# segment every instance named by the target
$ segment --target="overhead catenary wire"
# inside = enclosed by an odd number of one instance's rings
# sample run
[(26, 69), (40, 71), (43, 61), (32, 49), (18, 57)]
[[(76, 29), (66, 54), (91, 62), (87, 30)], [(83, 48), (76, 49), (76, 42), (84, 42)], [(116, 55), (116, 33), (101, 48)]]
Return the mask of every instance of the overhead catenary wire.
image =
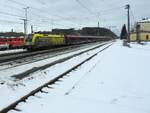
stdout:
[(126, 6), (116, 6), (118, 7), (109, 8), (111, 9), (101, 10), (97, 12), (99, 13), (104, 13), (113, 12), (115, 10), (122, 9)]
[[(48, 19), (57, 21), (58, 20), (60, 19), (55, 19), (44, 16), (41, 17), (41, 15), (30, 12), (31, 14), (36, 16), (37, 17), (44, 18), (42, 19), (47, 19), (48, 21)], [(2, 14), (16, 17), (25, 18), (25, 17), (18, 15), (6, 12), (4, 12), (0, 11), (0, 14)], [(69, 20), (76, 20), (74, 19), (79, 20), (84, 19), (88, 19), (90, 17), (71, 17), (67, 19), (66, 17), (67, 20), (71, 19)], [(65, 19), (65, 18), (64, 17), (64, 19)]]
[(4, 5), (5, 9), (6, 7), (12, 10), (18, 11), (18, 12), (22, 13), (24, 11), (20, 10), (23, 8), (18, 8), (11, 5), (6, 4)]
[(12, 23), (12, 24), (16, 23), (14, 24), (23, 24), (23, 23), (16, 21), (6, 20), (0, 19), (0, 22)]
[[(44, 10), (38, 7), (38, 8), (35, 7), (31, 5), (30, 7), (27, 3), (20, 2), (22, 1), (12, 0), (6, 0), (12, 3), (16, 4), (20, 7), (23, 7), (21, 8), (22, 10), (24, 6), (25, 7), (29, 6), (30, 8), (30, 10), (28, 16), (30, 17), (28, 21), (30, 21), (31, 26), (33, 24), (35, 23), (33, 22), (35, 20), (40, 21), (41, 25), (43, 24), (44, 25), (47, 21), (47, 25), (48, 24), (52, 26), (57, 24), (58, 25), (62, 26), (66, 26), (71, 27), (81, 24), (82, 21), (83, 20), (84, 21), (82, 24), (84, 23), (84, 24), (88, 22), (84, 22), (86, 21), (88, 21), (94, 19), (97, 21), (97, 18), (101, 17), (99, 16), (107, 15), (115, 10), (120, 9), (124, 6), (119, 6), (104, 10), (98, 11), (98, 12), (91, 9), (91, 7), (89, 7), (80, 0), (76, 0), (80, 6), (87, 10), (91, 15), (86, 16), (82, 15), (85, 17), (79, 16), (66, 17), (59, 15), (55, 14), (51, 14), (47, 12), (49, 11), (44, 11)], [(7, 15), (11, 14), (10, 16), (12, 15), (17, 17), (24, 18), (25, 18), (25, 17), (18, 15), (12, 14), (11, 13), (7, 14), (5, 12), (5, 15)], [(67, 23), (67, 24), (61, 24), (61, 25), (59, 24), (61, 22), (66, 23), (62, 21), (66, 21)], [(100, 11), (101, 15), (98, 14)], [(42, 5), (46, 5), (48, 4), (44, 4)], [(69, 26), (68, 26), (68, 22), (69, 22)], [(37, 16), (39, 18), (36, 18)], [(31, 21), (29, 20), (33, 20), (33, 21)], [(18, 7), (17, 9), (19, 9)], [(36, 17), (34, 17), (35, 15)], [(56, 22), (60, 22), (58, 23)]]
[[(56, 25), (65, 26), (67, 25), (64, 25), (52, 22), (53, 21), (55, 20), (56, 22), (58, 19), (57, 20), (53, 18), (46, 16), (42, 16), (44, 15), (40, 16), (39, 14), (40, 13), (36, 14), (32, 12), (31, 11), (30, 9), (30, 13), (32, 13), (32, 15), (34, 15), (38, 17), (40, 17), (45, 21), (46, 20), (47, 21), (51, 21), (49, 22), (54, 24), (52, 25)], [(9, 1), (16, 4), (20, 6), (20, 5), (24, 7), (27, 6), (27, 7), (29, 6), (25, 4), (14, 0), (7, 0)], [(32, 9), (36, 11), (41, 12), (41, 9), (35, 8), (31, 6), (30, 7), (31, 10)], [(61, 21), (63, 19), (64, 20), (67, 18), (63, 17), (62, 17), (58, 15), (54, 15), (52, 16), (56, 16), (60, 18), (61, 18)], [(50, 16), (50, 14), (46, 12), (43, 12), (46, 14)], [(71, 22), (73, 23), (72, 20)], [(31, 25), (33, 24), (32, 22)], [(30, 21), (29, 19), (28, 21)], [(68, 20), (69, 19), (67, 19), (67, 20)], [(42, 24), (42, 23), (41, 22), (41, 24)]]
[(18, 15), (6, 12), (4, 12), (0, 11), (0, 15), (1, 14), (12, 16), (21, 18), (25, 18), (22, 16)]
[[(43, 23), (49, 23), (45, 21), (46, 22), (42, 22), (38, 21), (38, 22), (33, 20), (31, 21), (32, 25), (34, 25), (41, 26), (39, 25)], [(54, 26), (55, 25), (66, 27), (72, 27), (67, 25), (66, 25), (54, 22), (52, 22)], [(44, 24), (44, 25), (40, 25), (42, 26), (50, 26), (50, 24)]]
[(97, 11), (98, 12), (93, 12), (91, 9), (81, 2), (81, 0), (76, 0), (76, 1), (79, 5), (85, 9), (91, 14), (90, 17), (93, 16), (93, 17), (97, 17), (98, 19), (98, 23), (99, 21), (99, 19), (103, 17), (101, 16), (108, 15), (113, 14), (111, 13), (115, 10), (118, 10), (119, 12), (119, 9), (123, 9), (125, 6), (126, 5), (114, 7), (109, 9)]
[(75, 0), (80, 6), (87, 10), (90, 14), (98, 16), (97, 15), (97, 14), (92, 11), (92, 10), (87, 7), (86, 8), (86, 4), (85, 6), (80, 0)]
[(51, 14), (47, 12), (43, 12), (44, 11), (38, 8), (36, 8), (32, 6), (27, 5), (23, 3), (13, 0), (7, 0), (9, 1), (16, 4), (26, 7), (31, 7), (29, 8), (37, 11), (38, 11), (39, 14), (41, 11), (43, 15), (43, 13), (47, 15), (56, 17), (60, 19), (68, 21), (69, 19), (68, 18), (70, 17), (65, 17), (55, 14)]
[(25, 4), (18, 2), (14, 0), (7, 0), (13, 3), (20, 5), (18, 6), (24, 6), (22, 7), (27, 6)]
[[(60, 18), (58, 19), (54, 19), (52, 20), (58, 21), (56, 20), (60, 21), (58, 20), (64, 20), (68, 21), (68, 20), (72, 22), (74, 22), (71, 20), (83, 19), (80, 17), (81, 18), (75, 17), (63, 17), (59, 15), (53, 14), (51, 14), (51, 15)], [(78, 2), (80, 5), (81, 6), (88, 11), (93, 15), (95, 16), (99, 16), (97, 12), (94, 12), (83, 4), (81, 1), (77, 0), (75, 1)], [(15, 0), (7, 0), (9, 1), (16, 4), (27, 7), (28, 5), (25, 4), (17, 1)], [(36, 8), (30, 6), (31, 10), (32, 9), (40, 12), (43, 10)], [(117, 7), (113, 8), (107, 10), (103, 10), (99, 12), (104, 12), (108, 11), (119, 8)], [(46, 12), (41, 12), (46, 14), (49, 15), (50, 15), (50, 14)], [(44, 18), (47, 17), (45, 18), (49, 18), (49, 17), (44, 16)], [(53, 18), (50, 18), (51, 19)]]
[[(37, 16), (37, 13), (35, 14), (36, 13), (33, 14), (32, 10), (39, 12), (38, 13), (38, 15), (41, 15), (41, 16), (38, 16), (39, 19), (39, 17), (45, 19), (45, 20), (49, 20), (50, 18), (50, 23), (54, 23), (51, 21), (65, 21), (73, 26), (75, 25), (75, 22), (73, 21), (78, 20), (73, 17), (63, 17), (59, 15), (55, 14), (49, 14), (49, 13), (44, 11), (44, 13), (41, 9), (37, 8), (33, 7), (34, 6), (30, 6), (29, 5), (30, 9), (30, 13), (32, 13), (32, 14)], [(18, 4), (20, 7), (20, 5), (24, 7), (29, 7), (26, 4), (19, 2), (15, 0), (7, 0), (13, 3)], [(42, 13), (42, 15), (40, 13), (41, 11)], [(44, 14), (46, 15), (43, 15)], [(53, 16), (55, 17), (52, 17)]]

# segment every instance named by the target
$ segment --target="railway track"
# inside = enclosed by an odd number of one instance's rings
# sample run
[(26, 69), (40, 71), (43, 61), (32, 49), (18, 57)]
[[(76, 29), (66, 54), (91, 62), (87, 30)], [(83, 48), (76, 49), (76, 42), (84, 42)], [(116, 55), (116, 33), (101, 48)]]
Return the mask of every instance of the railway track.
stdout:
[(62, 58), (53, 62), (47, 64), (42, 66), (36, 67), (35, 67), (24, 72), (16, 75), (11, 76), (16, 78), (14, 79), (19, 79), (19, 80), (24, 78), (28, 76), (26, 75), (29, 75), (39, 70), (43, 70), (47, 68), (57, 64), (60, 63), (64, 62), (72, 58), (80, 55), (89, 51), (93, 50), (102, 46), (106, 44), (103, 44), (99, 45), (93, 48), (80, 52), (76, 54), (71, 55), (64, 58)]
[[(17, 53), (5, 55), (4, 56), (0, 56), (0, 71), (6, 70), (12, 68), (27, 64), (33, 63), (34, 62), (38, 62), (38, 61), (50, 58), (66, 53), (71, 52), (76, 50), (87, 46), (88, 45), (89, 47), (89, 44), (83, 44), (81, 45), (75, 45), (64, 47), (53, 49), (40, 51), (26, 52), (28, 51), (22, 52), (17, 54)], [(93, 44), (91, 43), (90, 43), (91, 45)], [(42, 54), (42, 58), (41, 56)]]
[[(64, 70), (64, 72), (56, 77), (50, 80), (46, 83), (45, 83), (37, 88), (33, 90), (29, 93), (25, 95), (11, 104), (6, 107), (0, 111), (0, 113), (6, 113), (11, 110), (14, 109), (12, 110), (21, 111), (15, 107), (17, 106), (17, 105), (22, 102), (25, 102), (27, 98), (31, 97), (29, 96), (34, 96), (35, 94), (39, 92), (46, 93), (48, 93), (42, 90), (44, 88), (52, 88), (50, 87), (53, 83), (54, 84), (69, 73), (76, 69), (80, 66), (94, 57), (101, 52), (108, 48), (113, 44), (111, 43), (112, 44), (108, 44), (107, 46), (100, 50), (95, 53), (87, 58), (81, 62), (73, 66), (66, 70)], [(45, 65), (45, 67), (41, 67), (36, 70), (36, 71), (38, 70), (45, 69), (49, 67), (49, 65)], [(96, 48), (98, 48), (102, 46), (102, 45), (98, 47)], [(83, 53), (87, 52), (89, 51), (86, 51)], [(35, 72), (34, 69), (33, 72)], [(30, 73), (25, 73), (28, 74)], [(106, 45), (105, 43), (104, 45)], [(80, 55), (79, 53), (78, 55)], [(75, 56), (77, 56), (76, 54)]]
[(7, 57), (8, 56), (20, 54), (28, 52), (29, 51), (22, 51), (18, 52), (6, 53), (0, 54), (0, 58), (3, 57)]
[(13, 61), (18, 59), (22, 59), (26, 57), (30, 57), (30, 56), (42, 54), (55, 51), (66, 49), (69, 47), (72, 48), (80, 46), (81, 45), (74, 45), (72, 46), (64, 47), (51, 49), (39, 51), (27, 51), (23, 52), (13, 53), (4, 54), (0, 55), (0, 62), (1, 64), (6, 62)]

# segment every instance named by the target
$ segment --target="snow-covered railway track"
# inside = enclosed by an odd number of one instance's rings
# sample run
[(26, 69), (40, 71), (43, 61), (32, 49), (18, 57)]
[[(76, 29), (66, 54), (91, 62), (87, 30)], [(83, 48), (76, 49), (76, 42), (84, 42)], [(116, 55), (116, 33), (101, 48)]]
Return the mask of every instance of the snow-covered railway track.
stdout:
[(10, 49), (6, 50), (0, 51), (0, 57), (3, 57), (17, 54), (28, 52), (26, 49)]
[(74, 54), (70, 56), (68, 56), (64, 58), (59, 59), (55, 61), (42, 66), (32, 68), (22, 73), (16, 74), (18, 75), (16, 75), (11, 76), (16, 78), (14, 79), (22, 79), (35, 72), (41, 70), (43, 70), (49, 67), (57, 64), (60, 63), (64, 62), (72, 58), (80, 55), (87, 52), (95, 49), (100, 47), (104, 45), (106, 45), (106, 43), (99, 45), (93, 48), (83, 51), (80, 52), (76, 54)]
[[(18, 60), (23, 59), (26, 57), (28, 57), (36, 55), (44, 54), (44, 53), (56, 51), (65, 49), (69, 47), (73, 47), (74, 46), (68, 46), (68, 47), (64, 47), (51, 49), (38, 51), (29, 51), (14, 53), (10, 53), (6, 54), (2, 55), (4, 54), (0, 55), (0, 63), (3, 65), (7, 63), (12, 63), (12, 61), (14, 61)], [(78, 45), (73, 45), (76, 46), (80, 46)]]
[[(84, 59), (84, 60), (80, 62), (75, 65), (71, 66), (69, 69), (65, 70), (59, 75), (58, 75), (52, 79), (49, 80), (49, 81), (35, 89), (30, 92), (24, 96), (14, 102), (0, 111), (0, 113), (6, 113), (11, 110), (13, 109), (17, 111), (18, 111), (20, 110), (15, 107), (21, 102), (27, 101), (26, 100), (27, 98), (31, 96), (33, 96), (37, 93), (39, 92), (46, 93), (48, 93), (42, 90), (42, 89), (46, 87), (48, 88), (52, 88), (51, 87), (50, 85), (54, 84), (69, 73), (76, 69), (80, 66), (94, 57), (101, 52), (108, 48), (112, 45), (112, 43), (110, 44), (102, 44), (107, 46), (103, 47), (105, 48), (100, 49), (88, 57)], [(44, 67), (47, 68), (47, 67), (48, 66)], [(97, 47), (98, 48), (101, 46)], [(86, 52), (88, 52), (87, 50)]]
[(8, 53), (10, 52), (6, 53), (0, 54), (0, 58), (5, 57), (6, 57), (19, 54), (25, 53), (29, 52), (25, 50), (24, 51), (14, 52), (10, 53), (12, 52)]
[[(6, 70), (16, 67), (23, 65), (28, 64), (35, 62), (37, 62), (41, 60), (47, 59), (53, 57), (63, 54), (74, 51), (74, 49), (81, 48), (82, 46), (84, 46), (82, 47), (87, 46), (87, 44), (83, 44), (81, 45), (75, 45), (64, 47), (58, 48), (47, 50), (38, 51), (28, 52), (27, 51), (23, 52), (16, 54), (18, 53), (14, 53), (6, 55), (0, 57), (0, 71)], [(91, 44), (92, 46), (92, 43)]]

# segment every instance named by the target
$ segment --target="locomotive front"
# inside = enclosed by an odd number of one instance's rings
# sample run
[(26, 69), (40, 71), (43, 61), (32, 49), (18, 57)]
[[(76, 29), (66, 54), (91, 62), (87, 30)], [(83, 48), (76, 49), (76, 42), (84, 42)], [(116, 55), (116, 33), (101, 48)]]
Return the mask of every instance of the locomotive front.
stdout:
[(65, 44), (65, 40), (63, 35), (58, 35), (44, 34), (38, 34), (34, 33), (36, 34), (29, 34), (26, 39), (26, 47), (28, 50), (39, 49), (49, 48), (57, 46), (61, 46)]

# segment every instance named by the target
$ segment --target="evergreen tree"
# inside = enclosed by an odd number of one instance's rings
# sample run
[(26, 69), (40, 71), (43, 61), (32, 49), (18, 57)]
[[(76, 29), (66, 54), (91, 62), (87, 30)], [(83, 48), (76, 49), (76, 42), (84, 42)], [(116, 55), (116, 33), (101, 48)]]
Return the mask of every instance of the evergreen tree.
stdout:
[(128, 33), (127, 35), (126, 25), (124, 24), (122, 28), (120, 38), (121, 40), (126, 39), (127, 39), (127, 37)]

